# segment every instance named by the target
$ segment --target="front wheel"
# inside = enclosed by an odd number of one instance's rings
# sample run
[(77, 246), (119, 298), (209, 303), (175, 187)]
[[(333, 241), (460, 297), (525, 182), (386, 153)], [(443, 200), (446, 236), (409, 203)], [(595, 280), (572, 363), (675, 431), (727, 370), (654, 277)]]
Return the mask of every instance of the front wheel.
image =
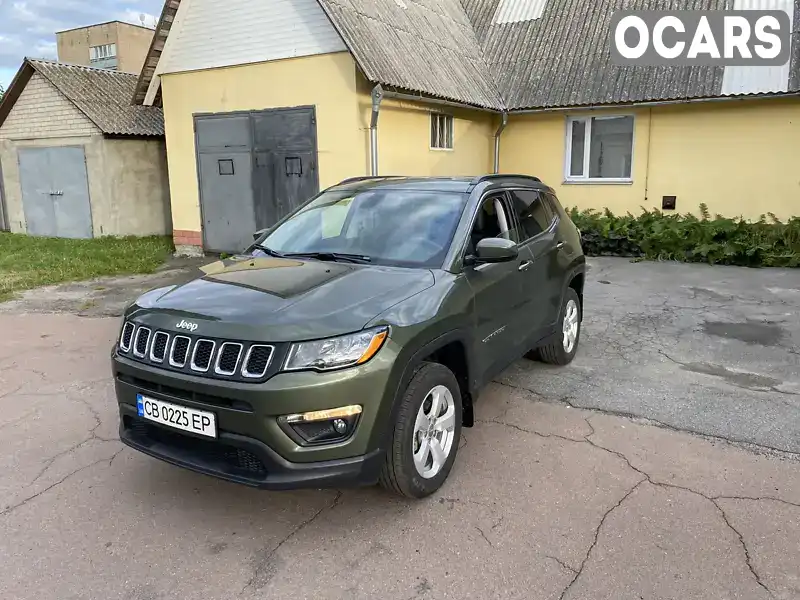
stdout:
[(568, 288), (561, 308), (558, 332), (546, 343), (535, 350), (532, 357), (546, 363), (561, 366), (571, 363), (575, 356), (580, 339), (582, 316), (581, 312), (582, 308), (579, 297), (574, 289)]
[(379, 481), (384, 488), (409, 498), (423, 498), (437, 491), (448, 477), (454, 463), (460, 439), (462, 422), (462, 408), (459, 384), (451, 371), (443, 365), (436, 363), (424, 363), (413, 376), (402, 397), (392, 435)]

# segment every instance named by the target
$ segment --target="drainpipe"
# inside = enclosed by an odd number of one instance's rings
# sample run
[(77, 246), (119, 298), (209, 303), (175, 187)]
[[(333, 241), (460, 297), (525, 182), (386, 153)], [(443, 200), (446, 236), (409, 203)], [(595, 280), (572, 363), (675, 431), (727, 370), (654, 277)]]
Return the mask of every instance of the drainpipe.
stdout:
[(379, 83), (372, 89), (372, 108), (370, 128), (370, 154), (371, 176), (376, 177), (378, 174), (378, 133), (377, 127), (381, 104), (384, 94), (382, 87)]
[(495, 135), (494, 158), (494, 167), (493, 174), (499, 174), (500, 158), (500, 137), (507, 125), (508, 121), (508, 113), (503, 111), (501, 119), (501, 123)]

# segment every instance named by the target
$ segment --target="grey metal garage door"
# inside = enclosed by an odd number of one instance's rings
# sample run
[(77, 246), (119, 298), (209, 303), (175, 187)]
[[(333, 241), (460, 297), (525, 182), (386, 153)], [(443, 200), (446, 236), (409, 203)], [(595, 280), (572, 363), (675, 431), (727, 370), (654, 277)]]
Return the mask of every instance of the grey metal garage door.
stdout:
[(316, 127), (314, 107), (301, 107), (214, 115), (195, 116), (195, 122), (204, 244), (205, 250), (220, 252), (239, 252), (251, 243), (253, 232), (273, 225), (292, 210), (316, 194), (319, 188), (317, 166)]
[(92, 238), (92, 223), (84, 147), (73, 147), (25, 148), (18, 149), (18, 154), (23, 204), (28, 234), (35, 235), (71, 238)]

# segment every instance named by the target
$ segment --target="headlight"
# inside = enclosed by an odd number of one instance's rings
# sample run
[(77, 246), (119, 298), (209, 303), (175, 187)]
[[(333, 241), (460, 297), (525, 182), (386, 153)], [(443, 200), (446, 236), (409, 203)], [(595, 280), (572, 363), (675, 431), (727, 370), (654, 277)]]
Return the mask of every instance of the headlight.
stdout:
[(294, 344), (291, 348), (285, 364), (284, 371), (311, 369), (323, 371), (358, 365), (366, 362), (372, 358), (381, 348), (388, 336), (389, 331), (387, 327), (381, 327), (339, 337), (322, 340), (298, 343)]

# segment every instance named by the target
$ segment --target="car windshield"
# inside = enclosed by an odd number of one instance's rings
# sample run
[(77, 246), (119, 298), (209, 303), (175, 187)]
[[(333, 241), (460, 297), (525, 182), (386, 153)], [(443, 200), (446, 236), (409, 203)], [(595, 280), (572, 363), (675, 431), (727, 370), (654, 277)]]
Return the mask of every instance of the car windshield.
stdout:
[[(434, 267), (442, 264), (465, 206), (468, 196), (462, 193), (374, 188), (365, 191), (333, 190), (323, 193), (259, 242), (260, 247), (282, 254), (300, 254), (311, 253), (355, 255), (368, 258), (371, 263), (418, 267)], [(253, 252), (265, 252), (257, 248)]]

